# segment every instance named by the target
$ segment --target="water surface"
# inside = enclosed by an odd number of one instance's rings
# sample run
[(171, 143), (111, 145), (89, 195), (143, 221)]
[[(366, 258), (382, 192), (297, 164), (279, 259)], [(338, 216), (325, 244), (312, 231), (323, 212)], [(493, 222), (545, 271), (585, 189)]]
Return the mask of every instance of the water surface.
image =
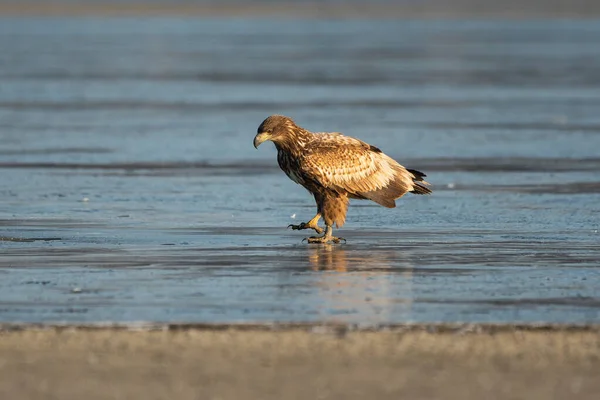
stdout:
[[(595, 21), (437, 21), (197, 19), (92, 19), (4, 18), (0, 26), (0, 321), (51, 322), (146, 321), (169, 322), (332, 322), (370, 324), (413, 322), (519, 322), (600, 323), (599, 223), (600, 205), (600, 25)], [(393, 211), (368, 202), (352, 202), (345, 227), (335, 232), (349, 241), (345, 245), (310, 246), (300, 242), (308, 233), (286, 230), (286, 225), (308, 220), (316, 212), (312, 197), (277, 168), (273, 146), (251, 147), (257, 125), (273, 112), (289, 115), (307, 129), (341, 131), (376, 145), (408, 167), (426, 172), (435, 192), (432, 196), (406, 196)]]

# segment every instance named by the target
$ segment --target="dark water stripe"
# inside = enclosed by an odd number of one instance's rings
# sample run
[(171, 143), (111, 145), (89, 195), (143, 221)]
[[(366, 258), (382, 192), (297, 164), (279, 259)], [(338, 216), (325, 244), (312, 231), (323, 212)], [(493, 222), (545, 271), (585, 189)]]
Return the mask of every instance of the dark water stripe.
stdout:
[(4, 149), (0, 150), (0, 156), (23, 155), (45, 155), (68, 154), (102, 154), (111, 153), (115, 151), (109, 148), (97, 147), (68, 147), (66, 148), (52, 148), (30, 149), (18, 149), (6, 150)]
[[(520, 135), (533, 134), (537, 135), (540, 131), (559, 132), (600, 133), (600, 124), (583, 124), (567, 122), (504, 122), (482, 123), (447, 122), (412, 122), (380, 121), (381, 126), (393, 126), (405, 128), (426, 128), (434, 130), (515, 131), (520, 131)], [(21, 131), (80, 131), (100, 130), (104, 132), (123, 129), (119, 126), (101, 126), (82, 123), (68, 125), (54, 124), (10, 123), (0, 122), (0, 129), (13, 129)], [(113, 152), (110, 148), (94, 147), (74, 147), (67, 148), (27, 149), (10, 150), (0, 149), (0, 155), (33, 154), (56, 154), (79, 153), (91, 153), (96, 154)], [(158, 130), (165, 129), (171, 130), (177, 127), (193, 127), (194, 125), (189, 123), (181, 124), (180, 121), (175, 120), (170, 124), (158, 123), (146, 123), (142, 125), (136, 124), (132, 129)], [(450, 102), (446, 103), (434, 102), (420, 105), (405, 103), (404, 107), (432, 107), (447, 108), (469, 106), (470, 102)], [(382, 105), (371, 103), (365, 107)]]
[(59, 241), (63, 239), (56, 237), (28, 237), (24, 238), (14, 237), (0, 236), (0, 242), (4, 241), (7, 242), (26, 242), (47, 241)]
[(276, 332), (305, 331), (313, 333), (342, 335), (352, 332), (384, 332), (388, 333), (425, 332), (429, 334), (455, 334), (466, 335), (510, 333), (521, 332), (542, 332), (546, 333), (565, 332), (577, 333), (586, 332), (600, 333), (600, 324), (595, 323), (583, 324), (565, 324), (537, 322), (529, 323), (386, 323), (371, 324), (326, 322), (311, 323), (307, 322), (227, 323), (208, 323), (200, 322), (194, 323), (124, 322), (93, 322), (81, 323), (65, 322), (31, 323), (8, 322), (0, 324), (0, 332), (10, 332), (30, 330), (54, 330), (60, 332), (64, 330), (93, 331), (111, 330), (118, 331), (124, 330), (145, 331), (157, 330), (162, 331), (241, 331)]
[(296, 74), (270, 73), (266, 74), (258, 73), (242, 74), (238, 72), (229, 74), (223, 73), (130, 74), (126, 73), (110, 74), (95, 73), (77, 74), (0, 74), (0, 78), (9, 80), (78, 81), (103, 81), (118, 82), (124, 80), (132, 81), (171, 82), (204, 82), (227, 83), (272, 84), (333, 85), (333, 86), (348, 85), (398, 84), (405, 85), (447, 83), (469, 85), (525, 85), (529, 87), (542, 86), (546, 88), (563, 86), (567, 84), (571, 87), (583, 87), (598, 86), (600, 82), (597, 70), (593, 68), (579, 70), (576, 75), (560, 69), (551, 72), (541, 73), (535, 68), (517, 68), (510, 70), (504, 70), (500, 71), (496, 69), (427, 71), (404, 71), (400, 74), (396, 73), (369, 74), (319, 75), (312, 74), (300, 75)]
[[(50, 111), (113, 110), (121, 111), (126, 110), (160, 110), (193, 111), (218, 110), (222, 111), (235, 110), (255, 110), (260, 111), (277, 109), (278, 110), (325, 108), (339, 109), (341, 107), (366, 109), (371, 108), (439, 108), (444, 109), (480, 107), (485, 105), (497, 107), (508, 107), (513, 108), (521, 106), (551, 106), (567, 104), (572, 107), (578, 106), (587, 107), (600, 107), (600, 98), (572, 97), (538, 97), (494, 99), (490, 98), (467, 100), (458, 99), (444, 100), (377, 100), (371, 99), (349, 100), (332, 99), (328, 100), (290, 101), (275, 101), (269, 102), (259, 101), (198, 103), (192, 102), (169, 102), (134, 100), (100, 101), (65, 101), (59, 102), (33, 101), (0, 101), (0, 109), (15, 111)], [(596, 126), (590, 128), (595, 130)]]
[(461, 304), (486, 304), (496, 306), (515, 306), (513, 305), (528, 306), (550, 305), (559, 306), (572, 306), (596, 308), (600, 307), (600, 298), (582, 296), (580, 297), (544, 298), (499, 299), (463, 299), (459, 300), (449, 299), (437, 299), (417, 298), (413, 301), (420, 303)]
[[(491, 191), (495, 192), (500, 191), (508, 191), (521, 193), (554, 194), (587, 194), (600, 193), (600, 182), (570, 182), (568, 183), (544, 184), (531, 184), (509, 185), (483, 185), (479, 184), (475, 185), (453, 185), (451, 190), (484, 191)], [(435, 190), (439, 190), (450, 189), (445, 187), (440, 187)]]
[[(563, 123), (559, 122), (554, 123), (550, 122), (505, 122), (483, 123), (446, 122), (445, 122), (439, 123), (403, 124), (403, 127), (412, 126), (421, 126), (438, 129), (485, 130), (492, 130), (547, 131), (574, 132), (600, 133), (600, 124), (591, 124), (587, 125), (567, 122)], [(520, 132), (520, 134), (526, 134), (527, 132)]]
[[(255, 276), (259, 274), (270, 274), (276, 271), (307, 273), (307, 267), (325, 270), (338, 268), (348, 272), (374, 272), (383, 274), (409, 272), (415, 276), (448, 275), (452, 277), (477, 274), (490, 275), (490, 268), (497, 268), (500, 274), (516, 273), (523, 268), (561, 268), (565, 274), (567, 269), (590, 268), (590, 279), (594, 279), (598, 266), (598, 252), (595, 244), (572, 241), (568, 243), (557, 240), (550, 240), (545, 243), (507, 240), (503, 241), (492, 240), (488, 241), (449, 242), (443, 238), (432, 240), (428, 238), (420, 239), (428, 251), (423, 251), (412, 241), (408, 243), (396, 243), (394, 235), (388, 235), (388, 246), (378, 247), (371, 244), (350, 244), (335, 248), (307, 248), (299, 251), (289, 247), (238, 247), (232, 250), (219, 248), (201, 249), (195, 245), (164, 248), (146, 248), (141, 252), (127, 246), (117, 248), (88, 244), (82, 247), (75, 239), (63, 239), (61, 247), (54, 248), (34, 243), (17, 243), (14, 248), (6, 247), (0, 260), (0, 269), (60, 267), (119, 268), (155, 268), (165, 270), (178, 270), (192, 268), (194, 273), (209, 276), (217, 273), (223, 277)], [(356, 231), (349, 231), (355, 240), (369, 236)]]
[(474, 101), (450, 100), (449, 101), (427, 100), (420, 101), (406, 100), (388, 101), (374, 100), (342, 101), (333, 99), (328, 101), (280, 101), (266, 102), (262, 101), (209, 103), (174, 102), (117, 101), (104, 101), (52, 102), (32, 101), (28, 102), (10, 101), (0, 101), (0, 109), (17, 110), (77, 111), (82, 110), (178, 110), (184, 111), (189, 110), (193, 111), (204, 110), (253, 110), (311, 108), (316, 107), (322, 108), (327, 107), (337, 108), (341, 106), (348, 107), (394, 107), (411, 108), (424, 107), (447, 108), (470, 107), (481, 103)]
[[(441, 158), (401, 158), (402, 163), (416, 169), (421, 169), (425, 171), (461, 172), (583, 172), (600, 170), (600, 158), (539, 158), (517, 157)], [(7, 169), (36, 169), (95, 170), (150, 171), (173, 170), (191, 170), (228, 171), (241, 174), (248, 171), (255, 174), (279, 172), (279, 167), (272, 162), (265, 163), (252, 160), (227, 163), (215, 163), (203, 161), (191, 162), (130, 162), (96, 163), (30, 162), (0, 162), (0, 168)]]

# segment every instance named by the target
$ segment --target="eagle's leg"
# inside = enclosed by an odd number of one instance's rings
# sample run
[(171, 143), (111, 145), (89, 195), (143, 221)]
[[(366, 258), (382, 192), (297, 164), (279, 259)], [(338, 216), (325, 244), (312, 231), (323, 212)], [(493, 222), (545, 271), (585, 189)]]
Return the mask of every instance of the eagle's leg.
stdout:
[(326, 225), (325, 233), (321, 236), (315, 236), (304, 239), (309, 243), (327, 243), (331, 242), (335, 243), (339, 243), (342, 241), (346, 241), (344, 238), (336, 237), (332, 235), (333, 229), (331, 225)]
[(309, 222), (305, 223), (304, 222), (297, 225), (290, 224), (288, 227), (289, 229), (290, 227), (294, 230), (313, 229), (319, 234), (323, 233), (323, 229), (318, 226), (318, 222), (321, 218), (321, 214), (317, 213)]

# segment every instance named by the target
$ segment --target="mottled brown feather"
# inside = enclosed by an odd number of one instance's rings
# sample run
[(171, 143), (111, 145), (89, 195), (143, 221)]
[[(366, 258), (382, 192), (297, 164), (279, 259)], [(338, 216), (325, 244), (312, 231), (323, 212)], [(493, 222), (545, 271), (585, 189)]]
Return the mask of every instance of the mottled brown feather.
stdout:
[(288, 177), (314, 194), (318, 209), (325, 219), (326, 224), (340, 226), (344, 224), (348, 206), (348, 198), (369, 199), (390, 209), (396, 206), (395, 201), (406, 193), (428, 194), (432, 191), (425, 186), (429, 184), (424, 181), (425, 173), (407, 169), (375, 147), (357, 139), (345, 136), (340, 133), (312, 133), (296, 125), (290, 118), (282, 116), (271, 116), (264, 121), (259, 128), (259, 134), (263, 131), (273, 132), (271, 139), (278, 149), (278, 163)]
[(395, 201), (407, 192), (415, 190), (415, 180), (420, 179), (413, 172), (409, 171), (377, 148), (354, 138), (347, 137), (338, 133), (319, 133), (313, 135), (313, 139), (305, 144), (303, 153), (298, 155), (298, 163), (303, 175), (308, 179), (319, 182), (324, 187), (340, 193), (347, 193), (351, 198), (369, 199), (389, 208), (395, 207)]

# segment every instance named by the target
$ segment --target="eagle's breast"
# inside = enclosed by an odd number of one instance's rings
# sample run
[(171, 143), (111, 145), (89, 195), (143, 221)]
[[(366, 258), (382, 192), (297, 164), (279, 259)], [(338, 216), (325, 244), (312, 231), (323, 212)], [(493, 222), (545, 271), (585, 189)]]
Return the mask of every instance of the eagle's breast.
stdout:
[(285, 151), (280, 149), (277, 157), (279, 166), (285, 173), (290, 179), (296, 183), (304, 186), (304, 180), (299, 174), (300, 167), (298, 161), (294, 159), (292, 155)]

